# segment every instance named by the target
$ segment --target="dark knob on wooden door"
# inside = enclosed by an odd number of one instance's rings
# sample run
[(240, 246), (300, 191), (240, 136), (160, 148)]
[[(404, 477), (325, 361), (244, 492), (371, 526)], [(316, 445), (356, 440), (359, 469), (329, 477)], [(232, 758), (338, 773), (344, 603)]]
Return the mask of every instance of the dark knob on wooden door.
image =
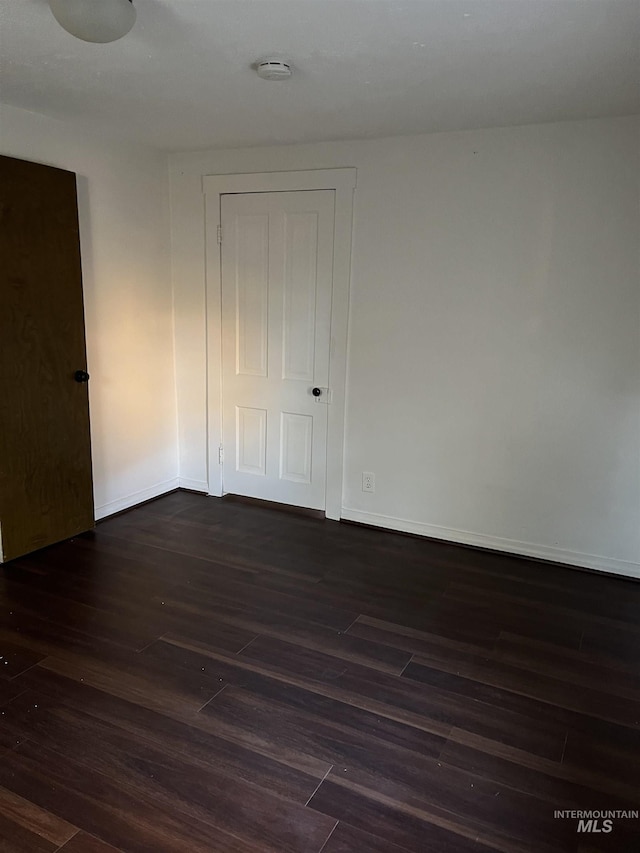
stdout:
[(74, 377), (75, 381), (79, 383), (88, 382), (90, 376), (86, 371), (82, 370), (75, 370)]
[(322, 392), (321, 388), (317, 387), (312, 388), (312, 393), (314, 397), (318, 397), (321, 396)]

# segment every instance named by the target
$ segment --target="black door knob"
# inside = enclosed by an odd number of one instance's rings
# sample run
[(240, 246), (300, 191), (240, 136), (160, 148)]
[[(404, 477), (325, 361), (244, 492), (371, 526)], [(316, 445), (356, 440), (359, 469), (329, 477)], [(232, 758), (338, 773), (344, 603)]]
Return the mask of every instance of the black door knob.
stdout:
[(75, 381), (79, 383), (88, 382), (90, 376), (86, 371), (82, 370), (75, 370), (74, 377)]
[(321, 388), (317, 387), (312, 388), (312, 393), (314, 397), (318, 397), (321, 396), (322, 392)]

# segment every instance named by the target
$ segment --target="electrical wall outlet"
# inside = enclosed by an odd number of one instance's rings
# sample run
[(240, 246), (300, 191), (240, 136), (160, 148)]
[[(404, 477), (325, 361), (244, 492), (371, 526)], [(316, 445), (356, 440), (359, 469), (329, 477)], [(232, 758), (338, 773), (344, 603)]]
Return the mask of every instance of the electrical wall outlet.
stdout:
[(375, 492), (375, 474), (371, 472), (362, 472), (362, 492)]

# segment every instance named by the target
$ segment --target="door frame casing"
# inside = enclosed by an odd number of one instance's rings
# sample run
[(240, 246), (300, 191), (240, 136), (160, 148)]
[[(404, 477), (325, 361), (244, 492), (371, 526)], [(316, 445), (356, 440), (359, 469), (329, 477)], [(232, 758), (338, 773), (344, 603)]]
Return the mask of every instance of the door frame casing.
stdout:
[(335, 192), (333, 272), (330, 327), (331, 331), (329, 377), (332, 395), (328, 411), (325, 513), (327, 518), (340, 520), (342, 500), (348, 322), (353, 211), (353, 195), (356, 185), (356, 168), (345, 168), (296, 171), (208, 175), (203, 176), (202, 187), (205, 198), (206, 339), (208, 494), (222, 497), (222, 466), (219, 461), (218, 450), (222, 443), (222, 301), (221, 248), (218, 242), (218, 230), (221, 225), (221, 196), (228, 194), (330, 190)]

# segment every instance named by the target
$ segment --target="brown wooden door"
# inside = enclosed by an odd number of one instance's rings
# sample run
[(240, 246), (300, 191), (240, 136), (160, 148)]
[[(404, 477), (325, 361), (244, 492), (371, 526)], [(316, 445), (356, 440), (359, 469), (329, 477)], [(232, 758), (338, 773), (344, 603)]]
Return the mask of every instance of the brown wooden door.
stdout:
[(94, 527), (87, 382), (76, 382), (75, 371), (86, 371), (84, 320), (75, 173), (2, 156), (0, 160), (0, 561), (8, 560)]

